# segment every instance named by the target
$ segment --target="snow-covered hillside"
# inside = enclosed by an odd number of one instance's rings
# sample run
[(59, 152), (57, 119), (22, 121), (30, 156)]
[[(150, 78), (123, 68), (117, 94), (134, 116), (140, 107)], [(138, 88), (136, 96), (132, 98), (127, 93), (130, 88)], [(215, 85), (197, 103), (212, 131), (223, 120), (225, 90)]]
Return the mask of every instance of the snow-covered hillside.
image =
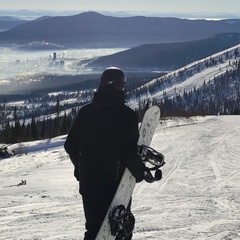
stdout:
[[(157, 240), (191, 239), (200, 240), (240, 239), (240, 156), (240, 116), (213, 116), (211, 117), (161, 120), (153, 139), (152, 147), (164, 153), (166, 158), (166, 164), (163, 168), (163, 180), (152, 184), (148, 184), (144, 182), (137, 184), (133, 198), (133, 212), (136, 217), (136, 225), (133, 239), (140, 240), (152, 239)], [(66, 136), (62, 136), (52, 139), (25, 143), (23, 147), (27, 148), (28, 154), (0, 160), (0, 239), (31, 240), (45, 239), (50, 240), (61, 240), (82, 239), (84, 231), (84, 216), (80, 197), (78, 193), (78, 185), (73, 176), (73, 168), (70, 161), (64, 151), (63, 146)], [(20, 147), (12, 145), (8, 148)]]
[(235, 62), (239, 60), (240, 54), (240, 44), (237, 45), (208, 57), (192, 63), (181, 68), (171, 72), (159, 78), (155, 79), (140, 87), (133, 92), (133, 98), (132, 105), (134, 106), (136, 94), (138, 99), (138, 100), (149, 99), (149, 97), (159, 100), (165, 97), (171, 98), (177, 95), (182, 96), (183, 94), (193, 90), (194, 88), (197, 89), (201, 87), (204, 84), (202, 83), (212, 81), (216, 77), (229, 71), (236, 68)]

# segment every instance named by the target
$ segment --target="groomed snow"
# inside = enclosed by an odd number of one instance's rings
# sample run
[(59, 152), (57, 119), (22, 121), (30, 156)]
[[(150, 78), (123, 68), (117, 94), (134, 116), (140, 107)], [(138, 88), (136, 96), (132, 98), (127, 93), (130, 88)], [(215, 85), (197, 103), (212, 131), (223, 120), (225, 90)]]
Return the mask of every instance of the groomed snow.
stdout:
[[(133, 240), (144, 240), (148, 239), (159, 240), (191, 239), (200, 240), (240, 239), (240, 124), (239, 126), (240, 116), (213, 116), (184, 119), (176, 118), (161, 121), (157, 129), (151, 146), (165, 155), (167, 164), (163, 167), (163, 180), (152, 184), (143, 182), (138, 184), (134, 191), (132, 209), (136, 219), (136, 224)], [(8, 159), (0, 160), (0, 239), (29, 240), (45, 239), (50, 240), (63, 240), (82, 239), (84, 232), (84, 218), (80, 195), (78, 193), (78, 184), (73, 175), (73, 168), (69, 159), (64, 151), (63, 146), (66, 136), (61, 136), (53, 139), (24, 143), (24, 149), (28, 151), (28, 155), (16, 156)], [(23, 146), (11, 145), (9, 149)], [(22, 181), (26, 181), (26, 185), (19, 185)]]

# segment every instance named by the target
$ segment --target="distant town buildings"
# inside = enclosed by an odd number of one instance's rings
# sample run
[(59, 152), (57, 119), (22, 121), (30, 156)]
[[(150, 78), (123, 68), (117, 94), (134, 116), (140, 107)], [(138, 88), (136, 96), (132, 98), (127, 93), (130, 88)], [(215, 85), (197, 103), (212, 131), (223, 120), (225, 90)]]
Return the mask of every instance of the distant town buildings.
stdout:
[[(49, 62), (48, 66), (52, 67), (57, 66), (64, 66), (65, 65), (65, 61), (64, 60), (59, 60), (58, 62), (57, 57), (57, 56), (56, 52), (53, 52), (53, 57), (52, 57), (50, 62)], [(63, 54), (62, 56), (61, 54), (61, 59), (62, 59)]]

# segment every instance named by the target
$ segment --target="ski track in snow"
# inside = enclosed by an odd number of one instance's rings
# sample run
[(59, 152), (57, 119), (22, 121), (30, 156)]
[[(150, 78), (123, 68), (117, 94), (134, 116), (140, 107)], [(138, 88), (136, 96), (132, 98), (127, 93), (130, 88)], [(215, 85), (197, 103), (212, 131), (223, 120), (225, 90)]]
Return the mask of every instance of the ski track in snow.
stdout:
[(238, 117), (225, 116), (223, 117), (210, 117), (203, 121), (196, 124), (193, 122), (187, 125), (182, 125), (177, 122), (177, 126), (164, 129), (159, 128), (155, 135), (152, 146), (165, 154), (167, 163), (163, 169), (163, 180), (150, 186), (144, 183), (144, 187), (138, 184), (135, 190), (133, 211), (136, 215), (136, 220), (137, 224), (135, 232), (135, 239), (217, 239), (240, 239), (240, 219), (238, 215), (240, 208), (240, 187), (240, 150), (239, 146), (240, 142), (240, 128), (237, 123)]
[[(240, 239), (240, 128), (239, 124), (240, 116), (212, 116), (183, 119), (178, 118), (174, 119), (161, 120), (153, 139), (151, 146), (165, 155), (166, 165), (162, 168), (163, 174), (163, 180), (150, 184), (142, 182), (137, 185), (134, 191), (132, 209), (136, 219), (136, 223), (133, 239), (140, 240), (148, 239), (159, 240), (191, 239), (202, 240), (229, 240)], [(38, 240), (42, 239), (53, 240), (74, 240), (83, 238), (85, 222), (80, 195), (78, 193), (78, 184), (73, 175), (73, 167), (64, 150), (63, 145), (66, 135), (43, 141), (24, 143), (30, 153), (26, 155), (18, 156), (0, 161), (0, 240), (12, 239), (17, 240)], [(26, 185), (18, 185), (22, 180), (26, 180)]]

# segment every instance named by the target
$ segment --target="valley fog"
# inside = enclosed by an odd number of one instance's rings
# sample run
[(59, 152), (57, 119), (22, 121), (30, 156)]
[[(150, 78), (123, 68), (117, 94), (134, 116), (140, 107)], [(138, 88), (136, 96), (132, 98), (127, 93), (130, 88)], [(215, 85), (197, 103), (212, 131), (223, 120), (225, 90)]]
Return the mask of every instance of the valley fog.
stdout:
[[(69, 49), (47, 50), (22, 50), (18, 47), (0, 47), (0, 94), (8, 95), (9, 94), (26, 94), (43, 90), (51, 90), (60, 88), (63, 90), (72, 89), (73, 83), (74, 84), (78, 84), (86, 81), (99, 79), (99, 76), (104, 68), (111, 66), (109, 65), (92, 68), (87, 66), (86, 64), (99, 57), (110, 55), (126, 50), (126, 48), (103, 48), (81, 49)], [(143, 79), (145, 81), (161, 76), (163, 72), (145, 70), (145, 69), (131, 70), (123, 69), (127, 74), (132, 89), (143, 83), (139, 78)], [(138, 82), (137, 86), (135, 86), (133, 80)]]
[(108, 55), (125, 50), (126, 49), (120, 48), (112, 48), (90, 49), (74, 49), (46, 50), (30, 50), (32, 51), (19, 50), (14, 48), (4, 47), (0, 47), (0, 84), (6, 84), (11, 79), (13, 79), (20, 75), (26, 75), (40, 73), (72, 74), (87, 73), (94, 73), (92, 70), (84, 67), (84, 63), (81, 63), (81, 61), (86, 61), (90, 59), (96, 58), (101, 56)]

